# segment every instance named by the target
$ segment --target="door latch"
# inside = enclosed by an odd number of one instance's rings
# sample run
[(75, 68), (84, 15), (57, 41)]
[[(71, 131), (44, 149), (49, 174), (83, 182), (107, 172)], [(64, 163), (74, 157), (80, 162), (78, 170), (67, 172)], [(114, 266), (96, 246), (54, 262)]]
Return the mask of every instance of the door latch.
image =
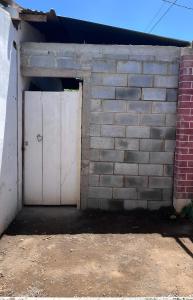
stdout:
[(39, 141), (40, 143), (43, 139), (43, 135), (42, 137), (39, 133), (37, 136), (38, 143)]

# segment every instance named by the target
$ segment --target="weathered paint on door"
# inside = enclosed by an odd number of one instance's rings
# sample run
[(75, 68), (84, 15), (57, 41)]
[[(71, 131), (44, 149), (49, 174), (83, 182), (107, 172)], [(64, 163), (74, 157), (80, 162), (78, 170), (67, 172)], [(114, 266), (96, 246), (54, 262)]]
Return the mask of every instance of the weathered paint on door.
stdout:
[(81, 155), (81, 109), (82, 101), (81, 90), (77, 91), (51, 92), (25, 92), (25, 118), (24, 147), (25, 151), (24, 158), (24, 203), (27, 205), (79, 205), (80, 199), (80, 177)]

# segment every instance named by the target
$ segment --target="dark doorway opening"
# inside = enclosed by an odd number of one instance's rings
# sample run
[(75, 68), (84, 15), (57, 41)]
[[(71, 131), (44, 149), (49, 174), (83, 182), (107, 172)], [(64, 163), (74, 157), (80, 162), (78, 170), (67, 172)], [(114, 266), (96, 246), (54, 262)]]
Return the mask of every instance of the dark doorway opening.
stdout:
[(30, 81), (29, 87), (29, 91), (48, 91), (52, 92), (68, 90), (78, 90), (79, 88), (79, 82), (82, 80), (75, 78), (62, 78), (42, 77), (32, 77)]

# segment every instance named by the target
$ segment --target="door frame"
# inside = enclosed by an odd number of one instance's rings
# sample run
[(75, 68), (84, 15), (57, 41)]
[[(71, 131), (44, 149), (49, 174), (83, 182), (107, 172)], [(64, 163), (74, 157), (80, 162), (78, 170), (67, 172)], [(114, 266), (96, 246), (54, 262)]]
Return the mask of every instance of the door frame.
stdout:
[[(70, 69), (60, 68), (54, 67), (50, 69), (43, 67), (39, 68), (35, 67), (35, 68), (29, 66), (21, 69), (21, 73), (26, 83), (26, 88), (28, 82), (30, 78), (35, 77), (73, 78), (79, 79), (82, 83), (82, 125), (81, 132), (82, 130), (81, 137), (82, 141), (81, 150), (82, 154), (81, 163), (81, 196), (80, 209), (84, 210), (88, 207), (89, 189), (89, 174), (90, 152), (90, 99), (92, 99), (92, 87), (91, 68), (79, 69)], [(21, 159), (19, 161), (20, 167), (22, 170)], [(22, 174), (19, 179), (22, 181)], [(45, 49), (47, 49), (48, 45), (45, 45)], [(21, 127), (21, 123), (19, 123), (20, 129)]]

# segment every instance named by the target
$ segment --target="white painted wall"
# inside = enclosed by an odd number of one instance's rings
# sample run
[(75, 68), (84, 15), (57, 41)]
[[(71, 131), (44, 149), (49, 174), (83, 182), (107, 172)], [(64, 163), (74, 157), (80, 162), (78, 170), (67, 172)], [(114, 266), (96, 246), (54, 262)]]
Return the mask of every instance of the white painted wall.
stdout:
[[(22, 22), (17, 30), (13, 25), (10, 14), (0, 7), (0, 234), (2, 233), (13, 219), (18, 211), (22, 206), (22, 93), (27, 87), (29, 81), (21, 77), (20, 72), (20, 41), (40, 41), (44, 40), (39, 33), (26, 23)], [(17, 51), (12, 43), (15, 42), (17, 46)]]
[(16, 31), (12, 24), (9, 14), (2, 9), (0, 9), (0, 84), (0, 233), (4, 230), (9, 223), (14, 217), (17, 211), (17, 191), (18, 193), (17, 184), (17, 52), (13, 45), (14, 40), (17, 35)]

